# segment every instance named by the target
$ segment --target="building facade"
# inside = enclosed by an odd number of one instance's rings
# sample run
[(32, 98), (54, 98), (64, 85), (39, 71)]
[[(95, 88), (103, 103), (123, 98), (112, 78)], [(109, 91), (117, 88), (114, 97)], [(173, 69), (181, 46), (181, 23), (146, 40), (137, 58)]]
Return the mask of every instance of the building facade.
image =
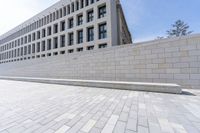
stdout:
[(66, 54), (71, 54), (79, 52), (85, 52), (93, 50), (101, 49), (114, 46), (132, 43), (132, 39), (126, 23), (122, 8), (119, 0), (60, 0), (60, 1), (47, 9), (18, 26), (0, 37), (0, 62), (1, 64), (21, 61), (26, 60), (31, 60), (39, 58), (47, 58), (52, 56), (56, 56)]

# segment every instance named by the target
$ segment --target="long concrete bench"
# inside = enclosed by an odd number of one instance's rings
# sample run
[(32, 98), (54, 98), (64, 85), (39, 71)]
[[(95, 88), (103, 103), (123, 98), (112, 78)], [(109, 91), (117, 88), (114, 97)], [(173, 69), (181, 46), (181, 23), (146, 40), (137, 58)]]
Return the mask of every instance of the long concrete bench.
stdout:
[(46, 83), (56, 84), (67, 85), (79, 86), (92, 87), (108, 88), (115, 89), (122, 89), (126, 90), (143, 91), (154, 92), (169, 93), (173, 93), (178, 94), (182, 93), (182, 91), (181, 86), (176, 84), (159, 83), (155, 83), (137, 82), (131, 82), (113, 81), (109, 81), (91, 80), (84, 80), (66, 79), (62, 79), (44, 78), (40, 78), (22, 77), (10, 77), (0, 76), (0, 79), (12, 80), (23, 81), (35, 82)]

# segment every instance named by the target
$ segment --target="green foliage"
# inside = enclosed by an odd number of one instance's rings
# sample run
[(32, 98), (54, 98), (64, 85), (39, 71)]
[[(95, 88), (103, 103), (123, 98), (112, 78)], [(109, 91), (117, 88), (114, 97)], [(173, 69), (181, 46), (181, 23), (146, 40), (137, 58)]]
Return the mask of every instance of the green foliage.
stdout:
[(187, 24), (181, 20), (177, 20), (175, 23), (175, 24), (172, 25), (172, 29), (171, 29), (167, 31), (168, 37), (177, 37), (184, 36), (188, 35), (192, 33), (192, 31), (188, 31), (189, 29), (189, 28), (188, 24)]

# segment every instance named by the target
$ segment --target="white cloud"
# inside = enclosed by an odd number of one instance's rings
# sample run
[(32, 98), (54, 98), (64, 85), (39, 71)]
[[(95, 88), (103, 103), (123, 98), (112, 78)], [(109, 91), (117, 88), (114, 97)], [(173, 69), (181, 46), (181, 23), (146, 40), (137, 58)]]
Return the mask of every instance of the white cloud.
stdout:
[(0, 19), (1, 17), (0, 26), (0, 35), (1, 35), (6, 32), (10, 30), (16, 26), (27, 20), (35, 15), (46, 8), (60, 0), (57, 0), (21, 0), (0, 0)]

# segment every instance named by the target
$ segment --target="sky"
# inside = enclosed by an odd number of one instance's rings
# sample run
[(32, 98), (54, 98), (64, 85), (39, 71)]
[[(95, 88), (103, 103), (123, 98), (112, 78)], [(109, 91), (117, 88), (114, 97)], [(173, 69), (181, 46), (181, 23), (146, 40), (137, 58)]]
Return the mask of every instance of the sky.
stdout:
[[(132, 35), (134, 42), (138, 42), (156, 39), (158, 37), (166, 37), (166, 31), (170, 29), (172, 24), (177, 20), (180, 19), (187, 23), (190, 27), (190, 30), (194, 33), (200, 33), (200, 9), (199, 11), (200, 4), (200, 0), (121, 0), (122, 5), (129, 29)], [(60, 0), (0, 0), (0, 35), (10, 30), (43, 10), (47, 8), (55, 3)]]

